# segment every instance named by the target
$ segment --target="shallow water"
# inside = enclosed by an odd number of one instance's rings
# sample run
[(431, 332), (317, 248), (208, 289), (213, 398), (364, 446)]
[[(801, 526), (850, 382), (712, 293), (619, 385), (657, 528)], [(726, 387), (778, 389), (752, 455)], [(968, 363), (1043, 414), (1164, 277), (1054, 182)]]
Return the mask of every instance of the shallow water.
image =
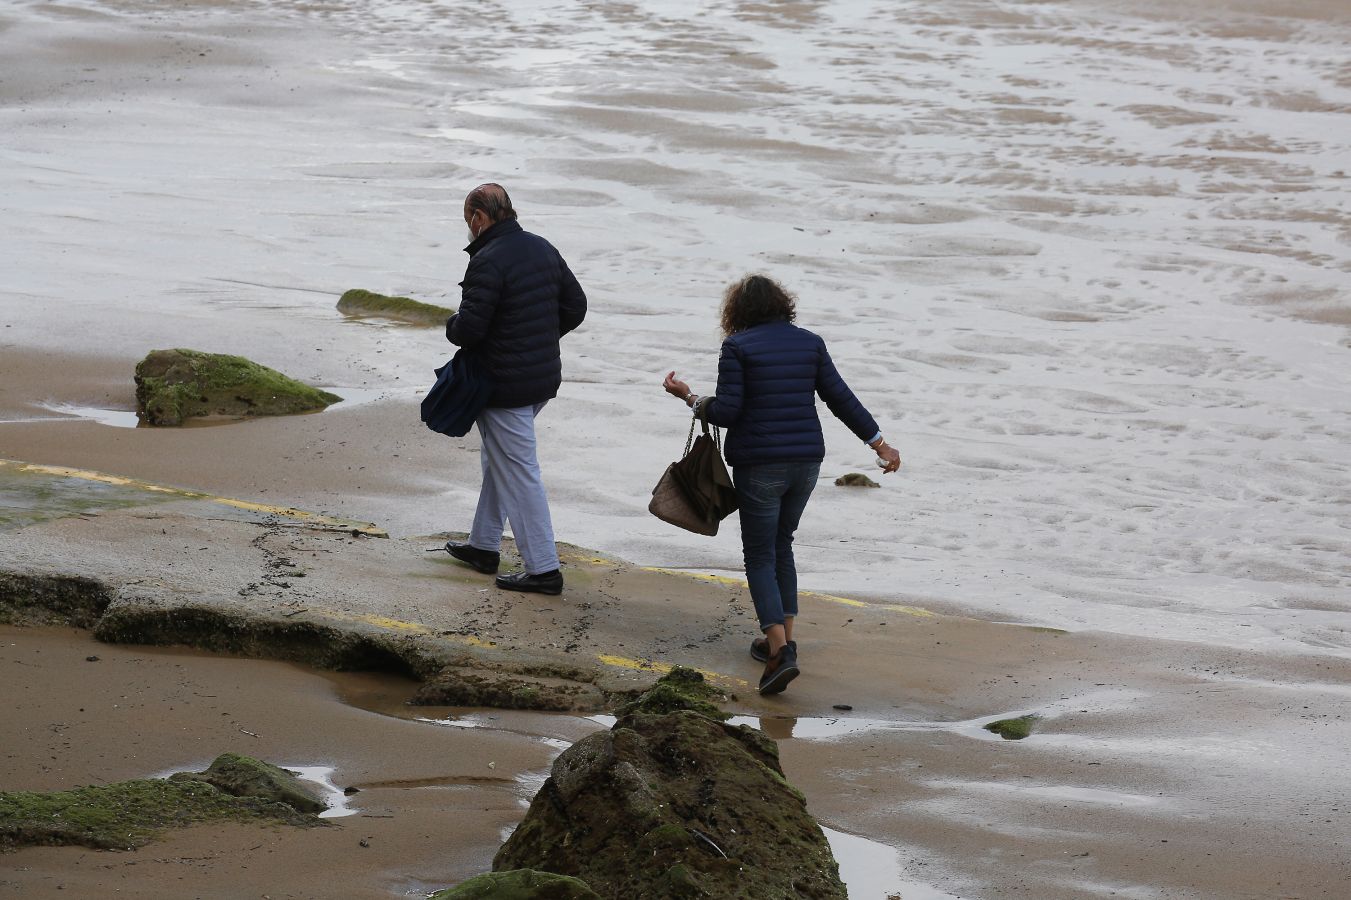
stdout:
[[(674, 532), (643, 513), (649, 488), (682, 441), (686, 422), (655, 385), (671, 367), (705, 391), (715, 377), (717, 296), (731, 277), (763, 268), (800, 294), (800, 322), (826, 336), (837, 362), (907, 462), (879, 491), (846, 492), (830, 484), (844, 470), (870, 471), (871, 457), (839, 424), (827, 421), (828, 460), (797, 545), (804, 586), (1010, 619), (1286, 651), (1348, 654), (1351, 397), (1346, 297), (1351, 88), (1343, 62), (1351, 21), (1339, 3), (900, 3), (845, 0), (818, 5), (529, 3), (466, 10), (412, 1), (267, 4), (269, 32), (223, 41), (220, 29), (253, 29), (259, 7), (235, 1), (180, 10), (166, 20), (152, 4), (79, 0), (69, 4), (19, 3), (6, 13), (10, 45), (44, 53), (99, 24), (78, 84), (31, 73), (0, 88), (6, 142), (0, 238), (24, 261), (0, 293), (24, 346), (55, 346), (91, 322), (105, 350), (170, 342), (185, 333), (284, 345), (298, 376), (378, 388), (422, 383), (447, 350), (436, 330), (353, 327), (331, 309), (340, 291), (358, 285), (453, 304), (462, 266), (459, 195), (482, 179), (507, 182), (526, 223), (557, 242), (592, 295), (591, 318), (565, 345), (568, 384), (541, 422), (543, 455), (559, 536), (642, 563), (722, 571), (740, 562), (734, 525), (713, 541)], [(472, 490), (446, 480), (439, 495), (379, 511), (392, 531), (423, 532), (447, 504), (472, 508)], [(493, 67), (470, 64), (481, 46), (503, 48)], [(368, 500), (352, 496), (347, 514), (372, 519)]]

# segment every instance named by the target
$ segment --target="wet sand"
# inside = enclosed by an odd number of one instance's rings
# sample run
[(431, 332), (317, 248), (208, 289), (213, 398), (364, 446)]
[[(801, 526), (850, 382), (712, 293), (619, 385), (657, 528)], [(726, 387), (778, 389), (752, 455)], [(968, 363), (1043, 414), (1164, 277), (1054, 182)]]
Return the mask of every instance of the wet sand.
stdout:
[[(165, 17), (155, 5), (17, 2), (0, 13), (0, 45), (23, 64), (0, 81), (0, 235), (13, 260), (0, 287), (0, 457), (76, 467), (378, 523), (398, 537), (466, 527), (477, 485), (477, 438), (447, 442), (416, 423), (417, 394), (449, 349), (437, 332), (342, 319), (331, 308), (344, 288), (364, 287), (455, 304), (464, 188), (487, 178), (507, 182), (527, 223), (559, 244), (592, 294), (592, 318), (565, 346), (566, 385), (541, 422), (541, 449), (560, 538), (646, 565), (735, 574), (740, 564), (735, 527), (713, 541), (675, 532), (645, 514), (646, 492), (682, 442), (686, 423), (656, 386), (670, 367), (706, 389), (716, 369), (715, 304), (723, 283), (753, 267), (772, 271), (800, 293), (802, 324), (819, 331), (908, 464), (879, 491), (834, 491), (833, 474), (869, 467), (870, 456), (829, 420), (823, 481), (798, 540), (804, 587), (976, 617), (908, 627), (826, 606), (809, 623), (815, 661), (780, 710), (747, 703), (746, 715), (794, 715), (803, 734), (845, 701), (861, 721), (780, 743), (786, 767), (826, 826), (898, 848), (904, 897), (1339, 897), (1349, 880), (1347, 745), (1349, 397), (1346, 360), (1348, 18), (1343, 3), (1069, 4), (735, 4), (698, 11), (608, 5), (463, 11), (402, 2), (252, 5), (204, 2)], [(555, 750), (509, 733), (479, 733), (463, 748), (440, 730), (366, 715), (337, 702), (326, 679), (254, 661), (202, 676), (202, 690), (241, 685), (234, 708), (190, 705), (201, 758), (156, 728), (187, 708), (167, 656), (108, 648), (132, 681), (95, 680), (75, 650), (64, 691), (49, 671), (4, 723), (5, 787), (56, 787), (201, 763), (219, 751), (270, 746), (293, 763), (330, 759), (347, 782), (471, 777), (486, 754), (538, 776)], [(180, 877), (223, 892), (300, 876), (296, 897), (329, 871), (378, 895), (453, 881), (482, 867), (520, 807), (518, 786), (464, 785), (453, 839), (438, 833), (443, 795), (390, 789), (396, 820), (369, 819), (372, 848), (356, 848), (356, 825), (304, 834), (192, 830), (128, 856), (57, 848), (0, 858), (0, 887), (11, 889), (9, 863), (32, 859), (19, 894), (40, 896), (114, 877), (179, 897)], [(151, 348), (183, 345), (243, 354), (355, 399), (320, 415), (171, 431), (119, 428), (60, 410), (133, 408), (132, 366)], [(638, 654), (749, 676), (744, 597), (728, 618), (629, 614)], [(969, 723), (1027, 710), (1055, 714), (1031, 741), (1002, 744)], [(85, 694), (119, 710), (86, 722), (105, 742), (62, 741)], [(147, 566), (212, 551), (210, 522)], [(272, 851), (247, 865), (206, 857), (261, 842)], [(1055, 640), (987, 621), (1021, 621), (1073, 630)], [(407, 763), (384, 752), (392, 728), (417, 749)], [(282, 694), (304, 707), (255, 728)], [(471, 60), (488, 43), (503, 54), (491, 68)], [(115, 691), (146, 699), (129, 720)], [(268, 700), (246, 723), (235, 714), (252, 697)]]

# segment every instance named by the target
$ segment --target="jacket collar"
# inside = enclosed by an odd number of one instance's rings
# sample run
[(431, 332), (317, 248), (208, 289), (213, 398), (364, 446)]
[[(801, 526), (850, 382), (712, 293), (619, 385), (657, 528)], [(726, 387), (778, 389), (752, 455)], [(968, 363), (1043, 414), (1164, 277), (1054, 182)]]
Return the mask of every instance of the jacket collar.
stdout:
[(492, 240), (505, 235), (519, 232), (523, 230), (517, 221), (513, 219), (506, 219), (496, 223), (479, 234), (479, 236), (463, 249), (471, 258)]

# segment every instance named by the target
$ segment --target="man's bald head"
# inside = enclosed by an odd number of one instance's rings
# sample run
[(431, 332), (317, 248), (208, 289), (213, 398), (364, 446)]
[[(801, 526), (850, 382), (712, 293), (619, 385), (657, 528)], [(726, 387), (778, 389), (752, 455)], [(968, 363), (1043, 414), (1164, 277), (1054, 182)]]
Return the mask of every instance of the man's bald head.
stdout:
[(475, 188), (466, 197), (464, 207), (464, 215), (467, 223), (478, 213), (482, 213), (490, 225), (508, 219), (516, 219), (517, 215), (506, 191), (500, 184), (486, 183)]

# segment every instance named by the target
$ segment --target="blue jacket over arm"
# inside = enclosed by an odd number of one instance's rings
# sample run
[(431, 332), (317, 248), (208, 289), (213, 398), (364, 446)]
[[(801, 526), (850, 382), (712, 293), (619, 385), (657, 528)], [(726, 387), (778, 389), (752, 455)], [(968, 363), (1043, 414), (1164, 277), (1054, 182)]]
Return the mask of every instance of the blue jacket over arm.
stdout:
[(877, 436), (878, 425), (840, 376), (820, 336), (782, 320), (754, 326), (727, 338), (722, 346), (716, 395), (704, 406), (709, 422), (728, 429), (724, 450), (727, 462), (733, 466), (779, 462), (820, 461), (824, 458), (824, 440), (814, 400), (819, 393), (831, 412), (864, 442)]

